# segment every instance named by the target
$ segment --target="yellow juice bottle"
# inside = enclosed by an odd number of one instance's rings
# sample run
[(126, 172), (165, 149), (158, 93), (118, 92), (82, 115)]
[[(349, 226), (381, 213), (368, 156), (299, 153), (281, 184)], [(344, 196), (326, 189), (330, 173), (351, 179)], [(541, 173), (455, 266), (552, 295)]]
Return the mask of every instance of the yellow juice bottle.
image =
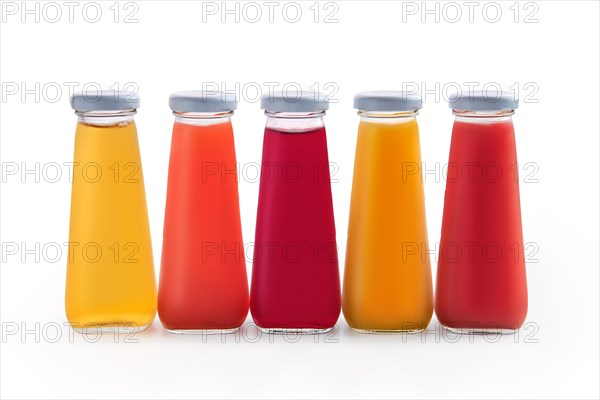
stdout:
[(68, 321), (75, 329), (82, 330), (91, 328), (114, 331), (142, 330), (152, 323), (156, 312), (156, 287), (144, 185), (136, 127), (133, 118), (140, 101), (135, 95), (126, 92), (104, 91), (97, 96), (89, 97), (81, 93), (73, 95), (71, 102), (79, 117), (76, 132), (72, 187), (71, 211), (65, 306)]
[(350, 326), (359, 332), (372, 333), (417, 332), (426, 328), (432, 316), (433, 308), (433, 297), (422, 178), (419, 134), (416, 116), (421, 106), (421, 98), (400, 92), (362, 92), (355, 97), (355, 108), (360, 109), (361, 120), (358, 132), (351, 201), (343, 292), (343, 313)]

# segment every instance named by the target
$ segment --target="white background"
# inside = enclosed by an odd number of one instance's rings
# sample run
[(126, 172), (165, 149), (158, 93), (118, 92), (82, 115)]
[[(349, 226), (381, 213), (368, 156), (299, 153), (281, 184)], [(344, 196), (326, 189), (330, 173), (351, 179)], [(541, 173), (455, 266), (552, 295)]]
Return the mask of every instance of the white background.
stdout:
[[(1, 394), (3, 398), (64, 398), (337, 397), (478, 398), (482, 397), (599, 398), (598, 193), (599, 177), (599, 6), (597, 2), (539, 1), (531, 5), (497, 2), (503, 15), (493, 24), (494, 8), (484, 16), (480, 2), (470, 23), (466, 4), (457, 2), (463, 18), (454, 24), (455, 11), (438, 2), (439, 22), (430, 14), (421, 22), (422, 2), (414, 16), (399, 2), (337, 1), (336, 23), (323, 23), (324, 16), (336, 8), (322, 9), (316, 24), (310, 2), (301, 2), (302, 19), (294, 24), (284, 19), (279, 5), (270, 24), (265, 4), (259, 3), (265, 16), (256, 24), (230, 16), (221, 24), (220, 15), (204, 15), (201, 2), (136, 1), (138, 23), (123, 23), (124, 16), (135, 9), (121, 4), (117, 24), (109, 2), (99, 2), (103, 13), (97, 24), (83, 19), (81, 2), (69, 23), (68, 9), (61, 1), (62, 19), (54, 24), (55, 11), (48, 8), (37, 23), (33, 14), (21, 22), (21, 1), (15, 15), (3, 4), (0, 46), (2, 93), (0, 122), (2, 169), (5, 173), (17, 163), (19, 173), (2, 177), (1, 242), (19, 244), (18, 255), (3, 253), (1, 272)], [(166, 334), (157, 318), (153, 326), (127, 343), (124, 337), (104, 336), (95, 344), (63, 327), (55, 344), (56, 326), (64, 324), (64, 293), (66, 250), (59, 260), (22, 254), (23, 247), (67, 242), (71, 184), (65, 170), (59, 182), (20, 173), (22, 169), (72, 161), (75, 119), (68, 103), (68, 82), (97, 83), (105, 87), (134, 81), (143, 101), (137, 117), (157, 272), (159, 265), (172, 116), (167, 106), (168, 94), (177, 90), (202, 88), (202, 82), (224, 83), (229, 89), (295, 82), (304, 87), (331, 82), (339, 89), (326, 120), (331, 161), (340, 167), (332, 188), (342, 269), (358, 116), (351, 106), (355, 91), (402, 88), (402, 82), (414, 82), (438, 93), (425, 94), (425, 105), (419, 117), (423, 160), (429, 167), (447, 162), (453, 117), (443, 98), (443, 89), (467, 82), (498, 83), (505, 89), (520, 87), (522, 103), (514, 118), (520, 162), (538, 166), (533, 182), (522, 182), (531, 170), (520, 169), (524, 240), (540, 247), (527, 266), (530, 303), (526, 327), (517, 338), (449, 337), (438, 330), (434, 318), (426, 336), (368, 336), (352, 333), (342, 317), (333, 336), (302, 337), (297, 342), (278, 336), (256, 338), (252, 326), (239, 337), (183, 337)], [(264, 117), (251, 91), (242, 100), (233, 121), (238, 159), (241, 165), (260, 162)], [(438, 243), (445, 181), (429, 175), (425, 184), (430, 245)], [(259, 184), (241, 177), (240, 195), (244, 240), (253, 241)], [(524, 23), (525, 16), (536, 10), (533, 23)], [(22, 98), (23, 88), (36, 89), (41, 89)]]

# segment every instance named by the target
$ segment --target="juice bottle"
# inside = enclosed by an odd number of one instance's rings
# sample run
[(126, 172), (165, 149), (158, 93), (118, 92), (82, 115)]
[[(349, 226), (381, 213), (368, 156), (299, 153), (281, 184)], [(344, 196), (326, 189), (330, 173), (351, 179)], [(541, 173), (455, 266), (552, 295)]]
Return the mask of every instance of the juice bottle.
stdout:
[(524, 322), (527, 311), (527, 290), (525, 269), (515, 140), (512, 116), (519, 103), (510, 93), (484, 93), (478, 92), (463, 96), (453, 96), (449, 103), (456, 117), (453, 129), (447, 178), (437, 277), (435, 310), (440, 323), (445, 327), (459, 333), (510, 332), (519, 328)]
[(187, 91), (175, 93), (169, 98), (169, 104), (175, 116), (171, 147), (158, 301), (159, 316), (164, 327), (172, 333), (225, 333), (234, 331), (245, 321), (249, 306), (249, 295), (241, 227), (237, 180), (237, 167), (231, 118), (237, 106), (235, 97), (218, 92)]
[(69, 242), (69, 254), (66, 285), (66, 312), (69, 323), (78, 331), (90, 328), (113, 331), (142, 330), (152, 323), (156, 312), (156, 291), (152, 252), (144, 185), (137, 133), (133, 117), (139, 105), (139, 98), (131, 92), (103, 91), (99, 94), (77, 93), (71, 97), (71, 104), (78, 116), (75, 143)]
[(433, 298), (421, 166), (420, 141), (416, 117), (421, 106), (421, 98), (401, 92), (359, 92), (353, 101), (361, 117), (358, 133), (351, 200), (343, 294), (343, 311), (348, 324), (357, 331), (367, 333), (415, 332), (426, 328), (433, 314)]
[(261, 105), (268, 117), (264, 137), (251, 289), (251, 314), (258, 327), (267, 333), (321, 333), (332, 329), (339, 317), (341, 304), (340, 285), (326, 135), (322, 118), (329, 105), (322, 94), (305, 92), (297, 95), (288, 95), (284, 93), (272, 93), (261, 98)]

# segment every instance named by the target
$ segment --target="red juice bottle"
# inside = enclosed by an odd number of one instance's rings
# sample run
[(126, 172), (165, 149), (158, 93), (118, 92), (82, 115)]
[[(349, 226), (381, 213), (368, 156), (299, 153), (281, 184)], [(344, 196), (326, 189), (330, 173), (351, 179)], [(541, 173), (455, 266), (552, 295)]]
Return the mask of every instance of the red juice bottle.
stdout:
[(261, 104), (268, 118), (264, 138), (252, 277), (250, 306), (253, 319), (261, 330), (270, 333), (320, 333), (328, 331), (335, 325), (341, 311), (341, 294), (331, 190), (326, 134), (322, 118), (329, 105), (322, 94), (305, 92), (290, 95), (278, 92), (263, 96)]
[(172, 139), (163, 238), (163, 247), (158, 298), (158, 311), (161, 322), (170, 333), (223, 333), (235, 331), (245, 321), (249, 306), (248, 284), (243, 249), (237, 181), (237, 167), (231, 118), (236, 106), (236, 98), (222, 93), (189, 91), (172, 94), (169, 101), (175, 117)]
[(445, 327), (458, 333), (512, 332), (523, 324), (527, 311), (527, 293), (516, 152), (512, 115), (518, 106), (518, 102), (511, 93), (485, 93), (477, 92), (469, 95), (452, 97), (449, 103), (456, 117), (453, 129), (448, 168), (435, 297), (435, 311), (439, 321)]

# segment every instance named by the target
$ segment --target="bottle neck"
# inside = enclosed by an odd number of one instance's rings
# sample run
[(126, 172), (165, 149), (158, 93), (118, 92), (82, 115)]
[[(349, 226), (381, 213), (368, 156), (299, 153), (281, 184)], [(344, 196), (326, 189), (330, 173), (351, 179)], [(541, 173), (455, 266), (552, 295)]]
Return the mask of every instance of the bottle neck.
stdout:
[(232, 111), (225, 112), (213, 112), (209, 113), (191, 112), (172, 112), (175, 117), (175, 122), (188, 125), (200, 126), (219, 125), (217, 124), (230, 123), (231, 121), (231, 116), (235, 113)]
[(268, 111), (264, 112), (267, 117), (266, 128), (284, 132), (296, 133), (313, 131), (324, 127), (323, 117), (326, 113), (324, 111), (313, 113), (302, 113), (278, 112), (278, 113)]
[(100, 126), (124, 126), (134, 122), (134, 116), (136, 113), (136, 109), (130, 109), (128, 110), (119, 110), (97, 111), (84, 111), (78, 110), (75, 112), (78, 117), (78, 122), (89, 125)]
[(512, 115), (514, 114), (514, 110), (488, 111), (457, 110), (453, 110), (453, 114), (455, 115), (456, 121), (462, 122), (473, 123), (489, 123), (508, 122), (512, 122)]
[(404, 111), (399, 111), (387, 112), (375, 111), (359, 110), (358, 114), (363, 122), (382, 123), (388, 123), (392, 124), (397, 123), (403, 123), (415, 120), (417, 115), (419, 114), (419, 110), (415, 109), (416, 110)]

